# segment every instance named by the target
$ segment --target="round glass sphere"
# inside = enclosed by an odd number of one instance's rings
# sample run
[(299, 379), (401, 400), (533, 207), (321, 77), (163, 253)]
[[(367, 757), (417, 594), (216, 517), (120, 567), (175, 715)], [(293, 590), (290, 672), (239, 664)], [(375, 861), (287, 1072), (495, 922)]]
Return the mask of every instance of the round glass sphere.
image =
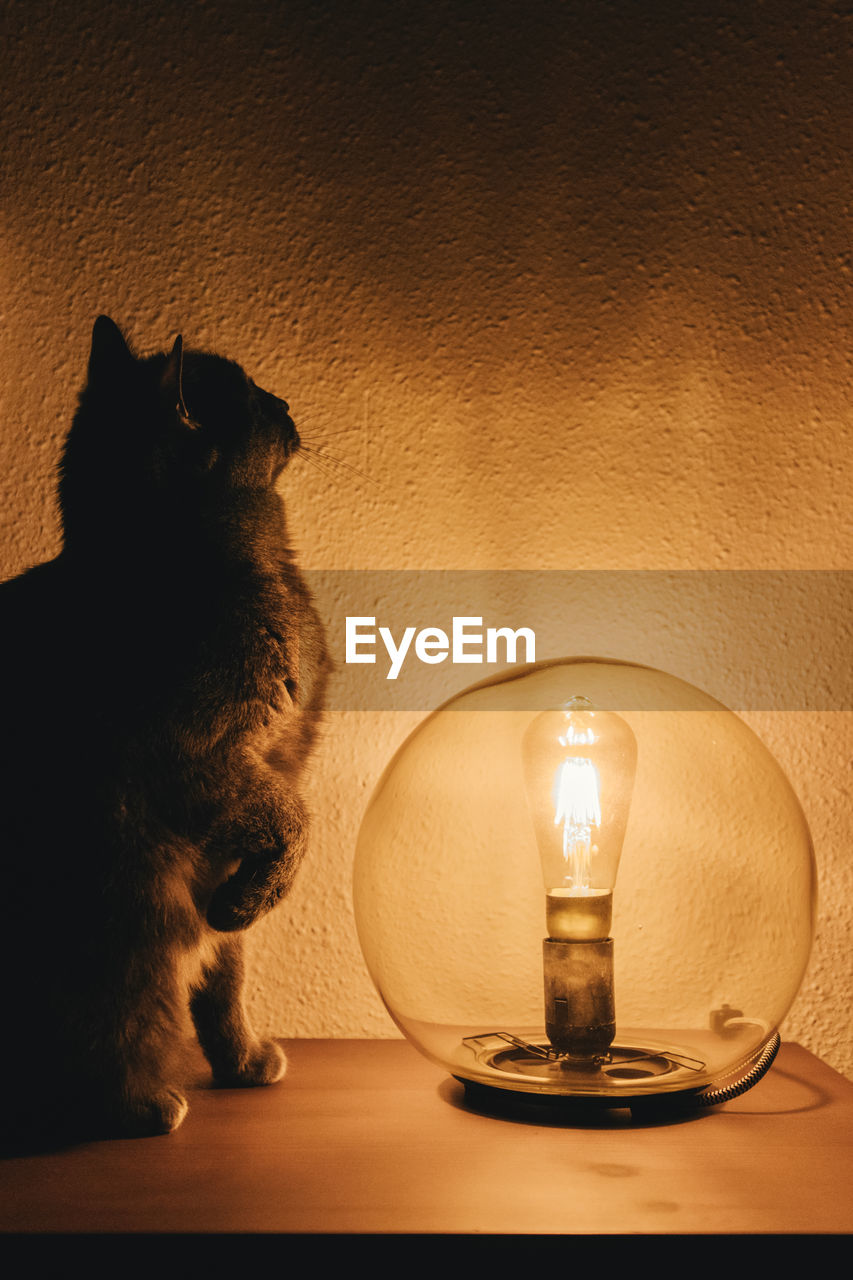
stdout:
[[(699, 689), (662, 672), (609, 659), (571, 658), (511, 671), (466, 690), (424, 720), (398, 751), (374, 791), (360, 830), (354, 868), (354, 902), (359, 937), (369, 972), (392, 1019), (418, 1050), (462, 1080), (528, 1093), (614, 1098), (701, 1089), (720, 1083), (751, 1062), (772, 1037), (795, 997), (807, 964), (814, 928), (815, 870), (809, 830), (794, 792), (773, 756), (742, 720)], [(598, 983), (603, 964), (608, 994), (595, 998), (587, 1021), (611, 1025), (605, 1039), (589, 1045), (555, 1034), (552, 1023), (567, 1001)], [(616, 809), (608, 810), (608, 770), (615, 778)]]

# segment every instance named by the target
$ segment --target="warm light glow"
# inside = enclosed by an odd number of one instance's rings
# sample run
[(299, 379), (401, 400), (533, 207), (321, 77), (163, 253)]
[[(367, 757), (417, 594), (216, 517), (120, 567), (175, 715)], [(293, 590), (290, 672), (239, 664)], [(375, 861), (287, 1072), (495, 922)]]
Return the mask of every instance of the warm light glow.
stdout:
[(556, 775), (554, 789), (555, 825), (563, 824), (563, 854), (567, 865), (566, 878), (573, 890), (588, 890), (592, 844), (592, 828), (599, 828), (601, 823), (600, 784), (598, 772), (590, 759), (570, 757), (561, 762)]
[(616, 714), (596, 709), (588, 699), (574, 696), (561, 707), (538, 715), (526, 732), (522, 751), (528, 800), (542, 862), (550, 937), (583, 939), (608, 936), (611, 899), (631, 802), (636, 761), (636, 739), (626, 722)]

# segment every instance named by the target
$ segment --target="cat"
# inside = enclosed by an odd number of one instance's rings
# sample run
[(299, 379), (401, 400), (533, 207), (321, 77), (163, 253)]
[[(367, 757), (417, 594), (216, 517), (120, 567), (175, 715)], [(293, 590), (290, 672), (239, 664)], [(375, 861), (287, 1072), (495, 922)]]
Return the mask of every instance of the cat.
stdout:
[(301, 444), (287, 404), (254, 384), (239, 365), (220, 356), (184, 348), (180, 336), (169, 352), (138, 358), (114, 321), (100, 315), (93, 328), (88, 375), (62, 456), (58, 492), (64, 544), (57, 557), (0, 586), (0, 854), (3, 871), (2, 920), (4, 1137), (6, 1142), (153, 1135), (177, 1129), (188, 1109), (179, 1069), (183, 1028), (192, 1025), (218, 1085), (264, 1085), (280, 1079), (287, 1063), (279, 1045), (254, 1035), (243, 1006), (243, 932), (287, 894), (306, 846), (306, 816), (299, 792), (300, 776), (315, 744), (330, 665), (322, 625), (290, 549), (276, 481)]

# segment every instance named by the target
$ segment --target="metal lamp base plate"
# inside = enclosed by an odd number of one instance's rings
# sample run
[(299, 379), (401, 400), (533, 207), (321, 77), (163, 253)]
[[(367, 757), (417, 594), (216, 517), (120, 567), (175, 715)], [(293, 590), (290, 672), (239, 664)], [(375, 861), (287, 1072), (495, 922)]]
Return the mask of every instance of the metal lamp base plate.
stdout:
[(612, 1107), (630, 1106), (677, 1094), (684, 1103), (686, 1094), (700, 1092), (707, 1084), (706, 1063), (672, 1046), (647, 1044), (639, 1045), (614, 1044), (606, 1054), (594, 1059), (576, 1059), (556, 1052), (548, 1041), (526, 1041), (507, 1032), (494, 1033), (468, 1038), (462, 1043), (472, 1053), (478, 1069), (470, 1076), (454, 1073), (474, 1096), (480, 1091), (527, 1095), (526, 1100), (547, 1103), (582, 1102)]

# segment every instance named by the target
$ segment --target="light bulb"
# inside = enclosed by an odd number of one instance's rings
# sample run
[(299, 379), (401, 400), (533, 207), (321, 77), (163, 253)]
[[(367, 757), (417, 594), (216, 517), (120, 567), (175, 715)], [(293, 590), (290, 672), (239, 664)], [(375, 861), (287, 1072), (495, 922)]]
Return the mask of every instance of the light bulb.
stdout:
[(572, 1058), (587, 1060), (605, 1055), (615, 1035), (613, 980), (612, 897), (631, 803), (637, 755), (636, 739), (628, 724), (615, 713), (598, 710), (585, 697), (573, 697), (560, 708), (539, 714), (525, 733), (522, 750), (527, 796), (541, 859), (546, 896), (547, 937), (543, 943), (546, 1031), (553, 1048)]

